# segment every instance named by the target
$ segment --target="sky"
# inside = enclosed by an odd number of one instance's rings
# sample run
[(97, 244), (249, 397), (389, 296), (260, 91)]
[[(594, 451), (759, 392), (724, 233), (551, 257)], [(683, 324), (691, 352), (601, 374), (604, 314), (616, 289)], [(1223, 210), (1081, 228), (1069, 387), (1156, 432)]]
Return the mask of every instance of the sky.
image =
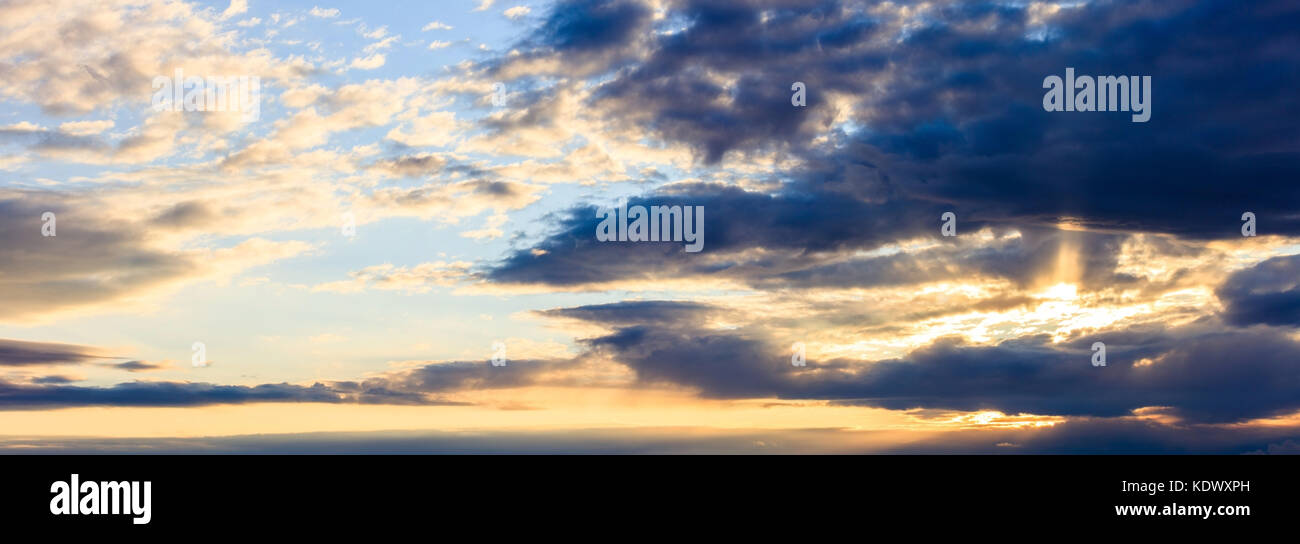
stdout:
[[(1300, 453), (1300, 174), (1300, 4), (1289, 1), (856, 2), (835, 0), (621, 0), (386, 2), (0, 0), (0, 452), (1063, 453)], [(701, 242), (605, 239), (601, 230), (636, 208), (681, 206)], [(1051, 81), (1131, 75), (1133, 100), (1115, 112), (1068, 93), (1080, 112), (1048, 107)], [(185, 90), (244, 81), (211, 97)], [(1148, 93), (1139, 122), (1138, 82)]]

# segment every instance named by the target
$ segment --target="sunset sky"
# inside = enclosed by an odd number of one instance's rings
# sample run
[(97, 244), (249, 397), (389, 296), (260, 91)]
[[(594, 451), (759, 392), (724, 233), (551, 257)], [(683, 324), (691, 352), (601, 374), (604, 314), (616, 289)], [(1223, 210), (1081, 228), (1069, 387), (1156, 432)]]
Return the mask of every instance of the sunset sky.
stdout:
[[(1300, 5), (1293, 1), (856, 2), (833, 0), (706, 0), (343, 2), (2, 0), (0, 21), (0, 451), (356, 451), (752, 453), (1300, 452)], [(1150, 120), (1133, 123), (1129, 112), (1054, 112), (1043, 109), (1044, 77), (1077, 74), (1151, 76)], [(703, 251), (687, 253), (682, 242), (598, 242), (599, 210), (621, 204), (703, 207)], [(154, 109), (155, 77), (248, 77), (261, 81), (258, 112)], [(943, 236), (944, 213), (954, 213), (956, 236)], [(1094, 365), (1095, 343), (1104, 343), (1106, 366)], [(1242, 235), (1249, 211), (1255, 236)], [(801, 345), (806, 366), (791, 363)]]

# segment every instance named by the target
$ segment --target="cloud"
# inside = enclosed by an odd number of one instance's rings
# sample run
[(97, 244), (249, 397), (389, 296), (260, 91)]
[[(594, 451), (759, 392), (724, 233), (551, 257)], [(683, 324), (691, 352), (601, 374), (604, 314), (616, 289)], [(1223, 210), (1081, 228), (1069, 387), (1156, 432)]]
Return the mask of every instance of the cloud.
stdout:
[[(0, 262), (4, 263), (0, 281), (0, 295), (7, 301), (0, 309), (0, 321), (27, 320), (37, 316), (81, 309), (122, 308), (122, 304), (141, 300), (191, 282), (228, 278), (251, 266), (304, 253), (312, 246), (297, 241), (276, 242), (251, 237), (229, 247), (208, 249), (173, 249), (159, 243), (160, 236), (150, 228), (161, 226), (177, 229), (200, 226), (213, 222), (216, 212), (195, 202), (181, 202), (144, 222), (107, 221), (95, 201), (60, 193), (28, 191), (0, 194), (0, 234), (6, 241), (0, 248)], [(54, 213), (54, 236), (43, 236), (43, 213)]]
[(32, 453), (97, 453), (108, 452), (177, 453), (448, 453), (727, 454), (960, 453), (982, 454), (1000, 453), (1000, 444), (1015, 443), (1015, 453), (1102, 454), (1200, 453), (1204, 454), (1293, 453), (1299, 432), (1294, 426), (1255, 428), (1236, 426), (1212, 427), (1177, 427), (1146, 421), (1093, 420), (1064, 423), (1049, 427), (1002, 430), (963, 430), (912, 436), (902, 445), (879, 441), (877, 431), (817, 428), (766, 430), (689, 427), (590, 428), (548, 430), (398, 431), (340, 432), (161, 438), (9, 437), (0, 440), (0, 449)]
[(379, 68), (385, 64), (385, 55), (377, 53), (363, 58), (362, 57), (354, 58), (349, 67), (354, 69), (369, 70)]
[(464, 129), (464, 123), (457, 121), (455, 113), (439, 111), (420, 116), (389, 131), (385, 138), (412, 147), (436, 147), (448, 145), (457, 140), (458, 136)]
[(560, 286), (574, 286), (624, 279), (639, 279), (700, 274), (720, 275), (743, 274), (738, 254), (760, 247), (768, 251), (792, 251), (792, 260), (806, 254), (874, 248), (903, 236), (933, 235), (943, 207), (927, 202), (897, 201), (880, 204), (855, 200), (832, 194), (762, 194), (732, 187), (680, 184), (663, 193), (627, 200), (628, 206), (699, 206), (704, 208), (704, 251), (686, 254), (680, 241), (636, 244), (598, 242), (594, 234), (600, 220), (595, 206), (579, 206), (558, 217), (556, 231), (532, 248), (546, 251), (540, 255), (528, 250), (518, 250), (490, 270), (484, 278), (502, 283), (539, 283)]
[(382, 171), (394, 176), (409, 177), (422, 177), (436, 175), (451, 163), (448, 158), (437, 154), (424, 154), (422, 155), (408, 155), (381, 159), (372, 164), (370, 168)]
[(698, 326), (707, 313), (716, 309), (706, 304), (683, 301), (644, 300), (546, 310), (543, 315), (573, 319), (616, 326), (644, 325), (649, 326), (678, 324), (684, 326)]
[(86, 346), (57, 343), (33, 342), (9, 339), (0, 339), (0, 367), (49, 365), (62, 364), (80, 364), (105, 358), (97, 353), (96, 349)]
[(311, 386), (301, 386), (281, 383), (252, 386), (221, 385), (189, 382), (129, 382), (106, 387), (87, 387), (60, 385), (28, 386), (0, 381), (0, 410), (29, 410), (92, 406), (175, 407), (266, 402), (368, 403), (423, 404), (437, 404), (437, 401), (427, 401), (418, 395), (403, 395), (385, 391), (367, 391), (356, 387), (340, 390), (318, 383)]
[[(4, 274), (0, 276), (0, 291), (7, 302), (0, 311), (0, 319), (11, 320), (34, 314), (113, 300), (181, 279), (197, 271), (197, 263), (183, 255), (165, 252), (149, 247), (142, 232), (124, 225), (105, 226), (92, 214), (68, 206), (58, 194), (29, 193), (20, 197), (0, 200), (0, 233), (6, 241), (0, 248), (0, 261), (4, 261)], [(55, 213), (56, 236), (43, 237), (38, 223), (34, 223), (46, 210)]]
[[(1299, 410), (1300, 342), (1283, 332), (1268, 330), (1225, 331), (1209, 322), (1172, 329), (1157, 325), (1089, 331), (1059, 344), (1045, 335), (1020, 337), (992, 344), (974, 345), (953, 337), (940, 338), (897, 359), (868, 361), (839, 358), (824, 360), (808, 359), (806, 367), (791, 366), (789, 350), (755, 327), (724, 331), (707, 326), (707, 313), (721, 310), (692, 304), (634, 302), (556, 311), (559, 316), (584, 320), (610, 328), (614, 332), (584, 341), (595, 353), (628, 366), (643, 384), (670, 384), (695, 389), (704, 397), (814, 399), (897, 410), (936, 409), (967, 411), (995, 410), (1008, 414), (1121, 417), (1145, 407), (1158, 407), (1187, 422), (1233, 422), (1288, 414)], [(1090, 347), (1094, 340), (1106, 341), (1108, 366), (1093, 367)]]
[(340, 15), (340, 10), (333, 8), (321, 8), (318, 6), (313, 6), (309, 13), (313, 16), (321, 18), (334, 18)]
[(942, 433), (905, 444), (886, 446), (879, 453), (908, 454), (1004, 454), (1002, 443), (1014, 443), (1014, 454), (1218, 454), (1287, 453), (1270, 447), (1272, 443), (1290, 439), (1300, 430), (1292, 426), (1264, 427), (1229, 425), (1172, 425), (1142, 419), (1079, 419), (1044, 427), (1001, 430), (973, 430)]
[(93, 12), (85, 10), (76, 0), (22, 1), (0, 4), (0, 28), (4, 37), (0, 42), (0, 70), (7, 75), (0, 83), (0, 92), (7, 100), (33, 104), (50, 115), (81, 114), (131, 104), (144, 109), (151, 101), (153, 77), (173, 74), (175, 68), (183, 68), (187, 75), (257, 74), (268, 84), (274, 80), (291, 81), (305, 76), (312, 68), (302, 59), (277, 59), (265, 49), (239, 50), (234, 33), (225, 33), (217, 13), (186, 3), (155, 4), (121, 0), (102, 1)]
[(78, 379), (61, 375), (50, 375), (48, 376), (42, 376), (31, 379), (31, 382), (35, 384), (65, 384), (79, 381)]
[(93, 406), (146, 407), (174, 407), (263, 403), (295, 403), (366, 404), (456, 406), (469, 404), (436, 395), (474, 390), (512, 388), (542, 383), (569, 384), (563, 372), (580, 366), (580, 360), (545, 360), (511, 359), (506, 366), (493, 366), (487, 361), (472, 362), (460, 361), (435, 362), (404, 370), (394, 371), (360, 381), (316, 382), (309, 386), (281, 383), (272, 383), (247, 386), (189, 382), (136, 381), (101, 387), (82, 386), (21, 384), (0, 380), (0, 410), (35, 410)]
[[(1249, 210), (1269, 219), (1269, 234), (1300, 235), (1300, 219), (1290, 212), (1300, 206), (1300, 194), (1291, 182), (1300, 175), (1296, 149), (1277, 143), (1296, 139), (1297, 127), (1284, 121), (1299, 107), (1284, 91), (1294, 86), (1300, 55), (1286, 53), (1284, 24), (1300, 22), (1300, 12), (1280, 1), (1255, 10), (1232, 9), (1229, 1), (1142, 3), (1142, 10), (1109, 3), (1090, 3), (1045, 15), (1028, 7), (938, 3), (919, 11), (884, 5), (864, 12), (836, 3), (793, 4), (777, 11), (748, 2), (682, 2), (671, 5), (651, 33), (648, 6), (637, 2), (597, 3), (577, 0), (557, 3), (533, 37), (520, 41), (519, 53), (500, 59), (495, 72), (533, 78), (556, 74), (599, 74), (606, 79), (584, 104), (614, 124), (691, 146), (706, 163), (727, 166), (758, 153), (791, 153), (804, 163), (792, 176), (809, 187), (840, 188), (853, 196), (949, 202), (959, 214), (1016, 223), (1066, 218), (1088, 229), (1170, 233), (1200, 239), (1237, 237), (1241, 212)], [(1156, 121), (1137, 125), (1118, 115), (1058, 115), (1042, 110), (1042, 77), (1085, 65), (1096, 73), (1150, 74), (1154, 79)], [(798, 80), (808, 87), (808, 106), (791, 106), (791, 85)], [(1235, 191), (1224, 191), (1224, 179), (1251, 179)], [(1223, 77), (1243, 84), (1222, 86)]]
[(111, 139), (100, 135), (103, 131), (114, 126), (112, 121), (69, 122), (61, 124), (58, 131), (23, 123), (13, 126), (0, 128), (0, 141), (9, 141), (26, 145), (29, 149), (47, 157), (93, 164), (130, 163), (150, 162), (174, 151), (177, 136), (186, 129), (186, 121), (180, 113), (165, 111), (150, 115), (143, 123), (122, 137)]
[[(469, 225), (456, 230), (501, 259), (365, 263), (294, 285), (315, 297), (375, 290), (418, 295), (444, 287), (491, 292), (603, 291), (624, 302), (538, 311), (585, 335), (586, 358), (612, 361), (641, 388), (685, 389), (709, 399), (785, 399), (903, 411), (996, 411), (1068, 418), (1067, 431), (946, 437), (919, 450), (1083, 451), (1088, 437), (1111, 436), (1114, 450), (1185, 446), (1194, 451), (1282, 450), (1295, 433), (1196, 439), (1193, 431), (1296, 412), (1297, 238), (1300, 232), (1295, 88), (1300, 60), (1289, 31), (1300, 24), (1295, 3), (1270, 0), (1250, 5), (1211, 0), (1054, 5), (952, 2), (860, 5), (842, 2), (561, 0), (534, 14), (523, 5), (502, 12), (531, 26), (499, 55), (448, 66), (447, 73), (326, 85), (347, 69), (397, 71), (382, 54), (401, 42), (385, 28), (357, 27), (368, 40), (352, 55), (330, 59), (272, 55), (274, 44), (227, 24), (248, 6), (232, 1), (229, 8), (112, 2), (91, 13), (69, 3), (8, 2), (0, 6), (0, 96), (44, 115), (0, 127), (0, 144), (22, 149), (22, 156), (0, 157), (0, 168), (19, 168), (19, 187), (53, 185), (59, 192), (13, 189), (0, 195), (0, 319), (20, 324), (64, 312), (116, 311), (198, 281), (226, 281), (243, 269), (329, 247), (290, 239), (353, 211), (361, 224), (405, 218)], [(155, 382), (73, 388), (73, 377), (24, 375), (39, 365), (83, 364), (94, 350), (12, 340), (6, 353), (19, 375), (4, 383), (0, 404), (21, 409), (116, 405), (183, 406), (249, 402), (440, 403), (463, 391), (580, 383), (568, 374), (584, 361), (529, 359), (502, 371), (476, 362), (419, 362), (419, 369), (317, 385), (228, 385)], [(284, 115), (244, 129), (216, 116), (162, 112), (126, 126), (114, 110), (148, 103), (150, 77), (181, 67), (189, 74), (259, 73), (277, 93), (266, 112)], [(1042, 79), (1069, 66), (1084, 74), (1150, 74), (1155, 82), (1152, 120), (1133, 124), (1125, 114), (1053, 114), (1041, 110)], [(634, 191), (630, 204), (703, 206), (705, 252), (688, 255), (679, 244), (597, 243), (595, 207)], [(54, 180), (28, 175), (40, 160), (121, 166)], [(572, 198), (576, 189), (598, 201), (548, 201), (536, 214), (512, 215), (550, 195)], [(1239, 216), (1246, 210), (1258, 214), (1260, 237), (1241, 238)], [(47, 210), (58, 214), (59, 236), (42, 238), (37, 220)], [(788, 364), (791, 341), (809, 344), (808, 368)], [(1108, 344), (1109, 367), (1088, 365), (1092, 340)], [(494, 82), (506, 83), (510, 107), (490, 106)], [(959, 237), (938, 233), (944, 212), (956, 213)], [(694, 301), (629, 299), (650, 291), (686, 296)], [(806, 84), (806, 107), (790, 103), (795, 81)], [(146, 370), (161, 364), (128, 360), (117, 369)], [(311, 16), (337, 18), (340, 10), (315, 7)], [(1147, 424), (1159, 438), (1136, 439)], [(434, 20), (423, 31), (452, 28)]]
[(228, 19), (234, 16), (246, 13), (248, 8), (247, 4), (247, 0), (231, 0), (228, 7), (221, 13), (221, 19)]
[(75, 136), (88, 136), (98, 134), (112, 128), (115, 123), (111, 120), (93, 120), (89, 121), (65, 122), (60, 125), (61, 132)]
[(373, 191), (358, 206), (384, 212), (387, 217), (403, 216), (435, 219), (447, 223), (455, 223), (464, 218), (476, 216), (486, 210), (508, 210), (522, 208), (538, 199), (539, 186), (520, 183), (482, 179), (473, 179), (455, 182), (432, 182), (416, 186), (396, 186), (379, 188)]
[(587, 76), (619, 66), (636, 57), (632, 41), (647, 30), (652, 18), (652, 10), (644, 3), (626, 0), (603, 2), (588, 0), (569, 0), (554, 4), (533, 33), (512, 49), (513, 53), (492, 66), (493, 75), (507, 74), (536, 76), (563, 73), (573, 76)]
[(492, 215), (487, 218), (484, 225), (481, 229), (466, 231), (461, 232), (461, 236), (468, 238), (479, 240), (488, 240), (498, 238), (504, 235), (504, 231), (500, 228), (509, 220), (506, 214), (497, 213)]
[[(1034, 289), (1055, 263), (1059, 253), (1079, 239), (1100, 247), (1111, 236), (1069, 236), (1050, 231), (1032, 231), (1027, 235), (1012, 231), (981, 231), (989, 240), (952, 244), (918, 238), (912, 243), (929, 248), (900, 250), (895, 246), (868, 246), (815, 253), (784, 247), (731, 248), (707, 254), (684, 254), (680, 243), (641, 244), (647, 248), (615, 243), (586, 246), (587, 228), (549, 237), (533, 248), (512, 252), (506, 259), (476, 274), (503, 289), (536, 285), (552, 290), (578, 291), (601, 290), (618, 284), (634, 290), (655, 289), (655, 285), (689, 290), (691, 281), (699, 289), (732, 288), (774, 292), (804, 293), (819, 290), (857, 290), (936, 285), (944, 282), (1009, 283), (1004, 289)], [(1135, 278), (1116, 272), (1114, 253), (1088, 253), (1080, 279), (1083, 286), (1113, 289), (1135, 286)]]
[(136, 360), (115, 364), (114, 367), (131, 372), (140, 372), (158, 370), (166, 368), (166, 364)]
[(1229, 323), (1240, 326), (1259, 324), (1300, 327), (1300, 254), (1284, 257), (1275, 257), (1234, 273), (1219, 286), (1216, 293), (1225, 306), (1225, 318)]
[(430, 393), (447, 393), (459, 391), (489, 389), (506, 389), (547, 383), (556, 384), (573, 384), (566, 379), (564, 372), (581, 366), (583, 361), (575, 359), (534, 360), (526, 359), (512, 359), (504, 366), (492, 366), (486, 361), (467, 362), (463, 361), (430, 363), (408, 370), (391, 372), (381, 377), (359, 382), (359, 387), (397, 391), (416, 391)]
[(366, 46), (363, 51), (368, 54), (383, 50), (390, 49), (394, 43), (396, 43), (400, 36), (389, 36), (378, 41)]
[(510, 19), (515, 20), (520, 19), (526, 16), (531, 12), (531, 8), (521, 5), (519, 6), (515, 6), (504, 10), (503, 15)]
[(313, 287), (313, 291), (327, 291), (345, 293), (358, 292), (366, 289), (395, 290), (410, 293), (425, 293), (438, 286), (452, 286), (466, 280), (471, 262), (449, 262), (439, 261), (416, 265), (412, 267), (400, 267), (389, 264), (372, 266), (350, 273), (351, 279), (321, 284)]

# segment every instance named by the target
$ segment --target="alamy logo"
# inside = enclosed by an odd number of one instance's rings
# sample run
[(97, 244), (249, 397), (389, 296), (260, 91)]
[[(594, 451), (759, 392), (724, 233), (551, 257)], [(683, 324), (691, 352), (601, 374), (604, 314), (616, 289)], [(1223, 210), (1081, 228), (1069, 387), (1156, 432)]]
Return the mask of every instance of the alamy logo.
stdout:
[(88, 481), (79, 483), (79, 474), (71, 474), (70, 482), (56, 481), (51, 485), (50, 492), (55, 494), (50, 503), (50, 512), (54, 515), (88, 515), (119, 514), (134, 515), (133, 524), (148, 524), (151, 519), (151, 482), (120, 481), (116, 482), (107, 481), (103, 482)]
[(624, 242), (665, 241), (686, 242), (685, 251), (692, 253), (701, 251), (704, 244), (704, 206), (650, 206), (648, 212), (646, 207), (638, 205), (629, 207), (624, 203), (617, 208), (598, 208), (596, 217), (603, 218), (596, 228), (596, 237), (599, 242), (616, 241)]
[(182, 69), (176, 68), (173, 77), (159, 75), (153, 78), (152, 85), (154, 92), (152, 96), (152, 107), (154, 111), (217, 112), (239, 112), (242, 123), (260, 119), (260, 78), (255, 76), (205, 77), (191, 76), (185, 77)]
[(1146, 122), (1150, 119), (1152, 102), (1151, 97), (1152, 76), (1077, 76), (1072, 67), (1067, 67), (1064, 81), (1060, 76), (1052, 75), (1043, 78), (1043, 88), (1048, 89), (1043, 98), (1043, 109), (1050, 112), (1069, 111), (1091, 112), (1096, 111), (1132, 111), (1131, 122)]

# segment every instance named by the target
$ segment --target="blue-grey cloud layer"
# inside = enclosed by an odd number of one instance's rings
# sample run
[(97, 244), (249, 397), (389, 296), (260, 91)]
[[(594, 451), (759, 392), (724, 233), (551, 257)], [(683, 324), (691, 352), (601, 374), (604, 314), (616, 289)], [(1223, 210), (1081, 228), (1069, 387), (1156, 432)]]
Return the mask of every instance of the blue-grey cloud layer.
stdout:
[[(894, 409), (996, 410), (1006, 413), (1108, 417), (1132, 415), (1139, 408), (1158, 407), (1185, 421), (1221, 423), (1285, 414), (1300, 410), (1300, 344), (1284, 330), (1269, 328), (1234, 329), (1202, 322), (1179, 328), (1151, 327), (1101, 330), (1058, 344), (1045, 335), (1022, 337), (987, 346), (966, 344), (955, 338), (942, 338), (899, 359), (865, 364), (850, 360), (808, 361), (806, 367), (792, 367), (788, 350), (753, 330), (715, 331), (701, 326), (707, 305), (662, 303), (654, 311), (676, 316), (636, 322), (646, 303), (641, 301), (553, 311), (553, 315), (590, 320), (615, 327), (615, 333), (587, 340), (588, 345), (629, 366), (642, 382), (675, 384), (696, 389), (704, 396), (718, 398), (830, 399), (842, 403)], [(1095, 368), (1091, 363), (1091, 343), (1102, 338), (1107, 344), (1108, 366)]]
[[(636, 9), (593, 9), (588, 2), (559, 2), (552, 18), (565, 22), (526, 42), (524, 57), (552, 55), (564, 63), (567, 49), (650, 47), (648, 59), (630, 65), (621, 57), (606, 59), (607, 80), (589, 102), (612, 121), (693, 147), (710, 163), (728, 153), (781, 149), (806, 160), (797, 171), (773, 173), (787, 182), (773, 194), (699, 185), (648, 195), (647, 201), (705, 205), (709, 251), (723, 253), (757, 247), (806, 249), (867, 248), (934, 230), (940, 212), (956, 211), (966, 229), (987, 225), (1021, 228), (1054, 227), (1061, 221), (1116, 233), (1169, 233), (1192, 239), (1239, 239), (1242, 212), (1256, 212), (1261, 234), (1300, 234), (1300, 161), (1299, 106), (1291, 91), (1300, 84), (1300, 53), (1291, 30), (1300, 24), (1300, 8), (1293, 2), (1095, 2), (1065, 10), (1046, 27), (1033, 26), (1027, 8), (997, 3), (945, 3), (907, 34), (841, 2), (674, 1), (664, 20), (685, 28), (673, 33), (596, 32), (598, 42), (583, 46), (578, 32), (628, 28), (643, 15)], [(683, 265), (671, 245), (637, 249), (645, 258), (593, 245), (594, 209), (578, 206), (539, 247), (549, 252), (539, 257), (524, 248), (487, 274), (494, 281), (564, 284), (629, 276), (627, 268), (673, 276)], [(1045, 75), (1063, 75), (1066, 66), (1086, 75), (1133, 74), (1153, 77), (1153, 117), (1148, 123), (1132, 123), (1127, 113), (1048, 113), (1041, 107)], [(834, 107), (821, 97), (833, 92), (851, 95), (856, 132), (831, 131), (833, 146), (811, 144), (828, 130), (810, 112)], [(789, 87), (794, 80), (809, 85), (809, 107), (791, 107)], [(719, 86), (719, 74), (733, 77), (731, 89)], [(570, 60), (589, 68), (590, 58)]]
[(0, 453), (151, 453), (196, 454), (209, 453), (285, 454), (302, 453), (375, 454), (721, 454), (866, 453), (970, 453), (1031, 454), (1035, 453), (1108, 454), (1175, 453), (1248, 454), (1300, 454), (1300, 433), (1293, 428), (1168, 427), (1147, 422), (1119, 420), (1088, 420), (1063, 423), (1047, 429), (965, 430), (948, 432), (900, 446), (870, 444), (870, 433), (839, 429), (729, 430), (689, 427), (539, 431), (485, 431), (463, 432), (414, 431), (306, 433), (193, 438), (0, 438)]
[(0, 380), (0, 410), (29, 410), (95, 406), (172, 407), (262, 403), (300, 403), (423, 405), (462, 405), (466, 403), (444, 399), (438, 394), (468, 390), (519, 387), (533, 384), (545, 373), (574, 366), (578, 360), (524, 360), (512, 360), (505, 367), (496, 367), (487, 362), (470, 362), (466, 361), (434, 363), (361, 381), (318, 382), (308, 386), (285, 383), (249, 385), (224, 385), (198, 382), (144, 381), (127, 382), (109, 386), (86, 386), (68, 385), (65, 379), (43, 379), (28, 383), (16, 383)]

